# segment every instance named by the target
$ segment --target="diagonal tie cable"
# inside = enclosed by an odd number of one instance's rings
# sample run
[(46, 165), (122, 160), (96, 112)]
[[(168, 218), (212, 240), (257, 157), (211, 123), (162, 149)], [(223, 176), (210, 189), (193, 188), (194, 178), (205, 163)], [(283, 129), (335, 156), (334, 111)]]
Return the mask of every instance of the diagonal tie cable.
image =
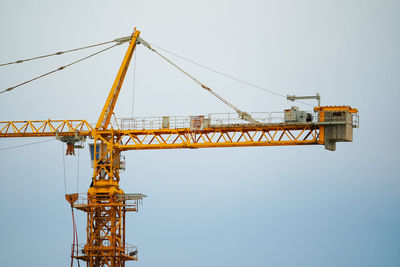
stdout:
[[(168, 53), (176, 57), (191, 63), (205, 69), (235, 81), (246, 85), (260, 90), (280, 97), (287, 98), (287, 95), (284, 95), (276, 91), (265, 88), (235, 77), (231, 75), (225, 73), (199, 63), (192, 60), (183, 56), (179, 55), (176, 53), (161, 47), (152, 43), (151, 42), (152, 47), (155, 47)], [(314, 106), (308, 103), (302, 101), (296, 100), (295, 99), (296, 102), (313, 107), (315, 107)]]
[(91, 45), (81, 47), (73, 49), (62, 51), (57, 52), (40, 56), (24, 59), (18, 60), (11, 62), (4, 63), (0, 64), (0, 67), (3, 66), (14, 64), (17, 64), (25, 62), (34, 60), (48, 57), (53, 56), (61, 55), (67, 53), (81, 50), (95, 47), (111, 43), (116, 42), (121, 44), (127, 41), (127, 38), (131, 38), (129, 37), (123, 37), (121, 38), (117, 38), (113, 40), (105, 42), (103, 42)]
[(16, 85), (8, 88), (4, 90), (0, 91), (0, 94), (10, 91), (25, 84), (29, 83), (33, 81), (51, 74), (64, 69), (68, 67), (73, 65), (90, 58), (96, 55), (106, 51), (114, 47), (122, 44), (129, 41), (131, 37), (125, 37), (114, 40), (114, 41), (118, 40), (116, 44), (108, 47), (92, 54), (90, 55), (75, 61), (69, 64), (65, 65), (46, 73), (39, 76), (33, 78), (29, 80)]
[(204, 89), (211, 93), (212, 94), (231, 108), (235, 110), (238, 114), (241, 119), (248, 121), (255, 124), (259, 124), (261, 123), (257, 121), (252, 118), (251, 115), (246, 112), (242, 111), (238, 108), (229, 102), (221, 96), (205, 85), (184, 70), (180, 67), (154, 49), (145, 41), (139, 37), (138, 42), (157, 54), (180, 71), (199, 85)]

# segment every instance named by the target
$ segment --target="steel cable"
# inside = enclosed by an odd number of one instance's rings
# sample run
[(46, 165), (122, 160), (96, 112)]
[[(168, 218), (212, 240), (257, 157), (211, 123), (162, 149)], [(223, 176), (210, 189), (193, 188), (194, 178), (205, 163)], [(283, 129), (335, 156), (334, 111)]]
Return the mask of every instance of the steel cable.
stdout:
[(66, 187), (67, 189), (66, 174), (65, 159), (64, 148), (65, 150), (64, 145), (64, 143), (61, 143), (62, 147), (62, 151), (63, 163), (63, 170), (64, 184), (64, 188), (65, 196), (67, 191)]
[(9, 147), (1, 148), (0, 147), (0, 151), (12, 149), (28, 146), (36, 144), (48, 142), (53, 141), (55, 141), (55, 139), (49, 139), (47, 140), (46, 140), (35, 142), (19, 145)]
[[(237, 78), (230, 75), (217, 70), (204, 65), (187, 58), (179, 55), (171, 51), (154, 44), (150, 43), (151, 45), (172, 55), (186, 61), (203, 68), (218, 74), (225, 77), (236, 81), (241, 83), (258, 89), (284, 98), (288, 97), (284, 95), (272, 90), (261, 87), (246, 81)], [(306, 103), (302, 101), (295, 100), (296, 102), (313, 107), (313, 105)]]
[(123, 37), (123, 38), (119, 38), (109, 41), (99, 43), (82, 47), (77, 48), (53, 53), (35, 57), (19, 60), (17, 60), (12, 62), (4, 63), (0, 64), (0, 66), (4, 66), (13, 64), (17, 64), (33, 60), (44, 58), (52, 56), (61, 55), (67, 53), (81, 50), (90, 48), (107, 44), (114, 42), (123, 42), (124, 38), (126, 38), (128, 37)]
[(87, 59), (92, 57), (96, 55), (106, 51), (114, 47), (119, 45), (119, 43), (116, 44), (111, 46), (94, 53), (90, 55), (85, 57), (66, 65), (60, 67), (56, 69), (41, 75), (33, 78), (29, 80), (16, 85), (8, 88), (2, 91), (0, 91), (0, 94), (10, 91), (25, 84), (29, 83), (33, 81), (51, 74), (64, 69), (80, 62)]
[(160, 53), (152, 47), (147, 42), (142, 39), (140, 39), (140, 43), (158, 55), (166, 61), (172, 65), (196, 83), (219, 99), (238, 113), (239, 117), (245, 120), (255, 124), (259, 124), (259, 122), (255, 120), (251, 117), (251, 115), (246, 112), (241, 111), (241, 110), (229, 102), (221, 96), (202, 83), (190, 74), (174, 63), (166, 57)]
[(79, 193), (79, 186), (80, 170), (80, 154), (79, 150), (80, 152), (79, 148), (77, 154), (77, 193)]

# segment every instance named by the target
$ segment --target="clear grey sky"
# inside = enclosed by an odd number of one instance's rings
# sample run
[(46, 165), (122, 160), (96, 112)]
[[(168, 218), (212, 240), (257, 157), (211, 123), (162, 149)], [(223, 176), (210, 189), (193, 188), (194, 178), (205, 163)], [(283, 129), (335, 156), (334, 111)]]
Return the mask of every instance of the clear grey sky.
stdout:
[[(338, 143), (336, 152), (328, 152), (320, 146), (205, 149), (201, 150), (136, 151), (126, 152), (127, 171), (122, 174), (121, 185), (126, 193), (141, 192), (148, 195), (140, 212), (128, 215), (127, 242), (138, 245), (140, 260), (126, 265), (147, 267), (248, 266), (361, 267), (400, 266), (400, 191), (398, 125), (398, 107), (400, 76), (400, 1), (217, 1), (42, 1), (2, 0), (0, 4), (0, 63), (72, 48), (130, 35), (136, 25), (143, 39), (215, 69), (282, 94), (306, 95), (320, 93), (323, 105), (350, 105), (360, 110), (360, 129), (354, 130), (354, 143)], [(72, 228), (70, 209), (64, 199), (63, 156), (62, 145), (55, 141), (17, 149), (0, 151), (0, 255), (3, 266), (68, 266)], [(83, 119), (93, 122), (97, 119), (125, 52), (126, 45), (0, 96), (0, 120)], [(143, 47), (137, 47), (134, 116), (191, 115), (232, 111)], [(180, 60), (174, 59), (192, 74), (242, 109), (248, 111), (280, 111), (293, 105), (284, 99), (232, 81)], [(1, 90), (70, 62), (88, 53), (76, 53), (55, 58), (0, 68), (0, 86)], [(91, 175), (88, 149), (84, 148), (78, 157), (66, 158), (67, 193), (75, 193), (77, 186), (77, 167), (79, 159), (79, 192), (87, 192)], [(115, 111), (118, 117), (131, 116), (134, 71), (131, 66)], [(0, 148), (38, 141), (29, 139), (0, 139)], [(85, 241), (85, 216), (79, 213), (79, 242)]]

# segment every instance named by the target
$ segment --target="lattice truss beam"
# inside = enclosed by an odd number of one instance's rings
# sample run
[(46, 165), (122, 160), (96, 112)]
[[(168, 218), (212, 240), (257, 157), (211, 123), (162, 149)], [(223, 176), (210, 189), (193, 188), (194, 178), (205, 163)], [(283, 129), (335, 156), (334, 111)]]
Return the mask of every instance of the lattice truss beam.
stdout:
[[(101, 159), (107, 156), (115, 155), (115, 151), (111, 153), (111, 149), (122, 150), (185, 148), (251, 146), (299, 145), (316, 144), (323, 144), (323, 138), (320, 139), (319, 131), (323, 126), (312, 124), (298, 124), (292, 125), (284, 124), (259, 126), (253, 127), (240, 125), (238, 126), (207, 128), (201, 131), (193, 131), (188, 128), (176, 129), (134, 130), (115, 130), (97, 131), (85, 120), (42, 120), (40, 121), (6, 121), (0, 122), (0, 137), (25, 137), (62, 136), (70, 136), (75, 135), (92, 137), (96, 140), (101, 141), (107, 146), (107, 150), (102, 152)], [(104, 168), (102, 169), (110, 173), (110, 168)], [(109, 177), (113, 176), (111, 171)]]
[(192, 131), (189, 129), (148, 130), (130, 131), (115, 131), (117, 138), (115, 148), (119, 150), (161, 149), (190, 148), (223, 147), (260, 146), (295, 145), (305, 145), (320, 144), (319, 133), (319, 127), (312, 125), (280, 125), (282, 126), (240, 127), (210, 128), (200, 131)]
[(0, 137), (34, 137), (55, 136), (56, 134), (63, 135), (69, 135), (77, 133), (81, 136), (89, 136), (93, 128), (86, 120), (38, 120), (36, 121), (0, 121)]

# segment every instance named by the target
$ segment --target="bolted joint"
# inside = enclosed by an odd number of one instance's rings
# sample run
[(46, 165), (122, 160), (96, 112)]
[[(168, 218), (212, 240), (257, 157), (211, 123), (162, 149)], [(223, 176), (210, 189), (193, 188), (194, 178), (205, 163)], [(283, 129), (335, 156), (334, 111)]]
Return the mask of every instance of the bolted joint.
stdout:
[(114, 42), (117, 42), (118, 45), (120, 45), (130, 41), (131, 40), (131, 36), (126, 36), (128, 37), (123, 37), (115, 39)]

